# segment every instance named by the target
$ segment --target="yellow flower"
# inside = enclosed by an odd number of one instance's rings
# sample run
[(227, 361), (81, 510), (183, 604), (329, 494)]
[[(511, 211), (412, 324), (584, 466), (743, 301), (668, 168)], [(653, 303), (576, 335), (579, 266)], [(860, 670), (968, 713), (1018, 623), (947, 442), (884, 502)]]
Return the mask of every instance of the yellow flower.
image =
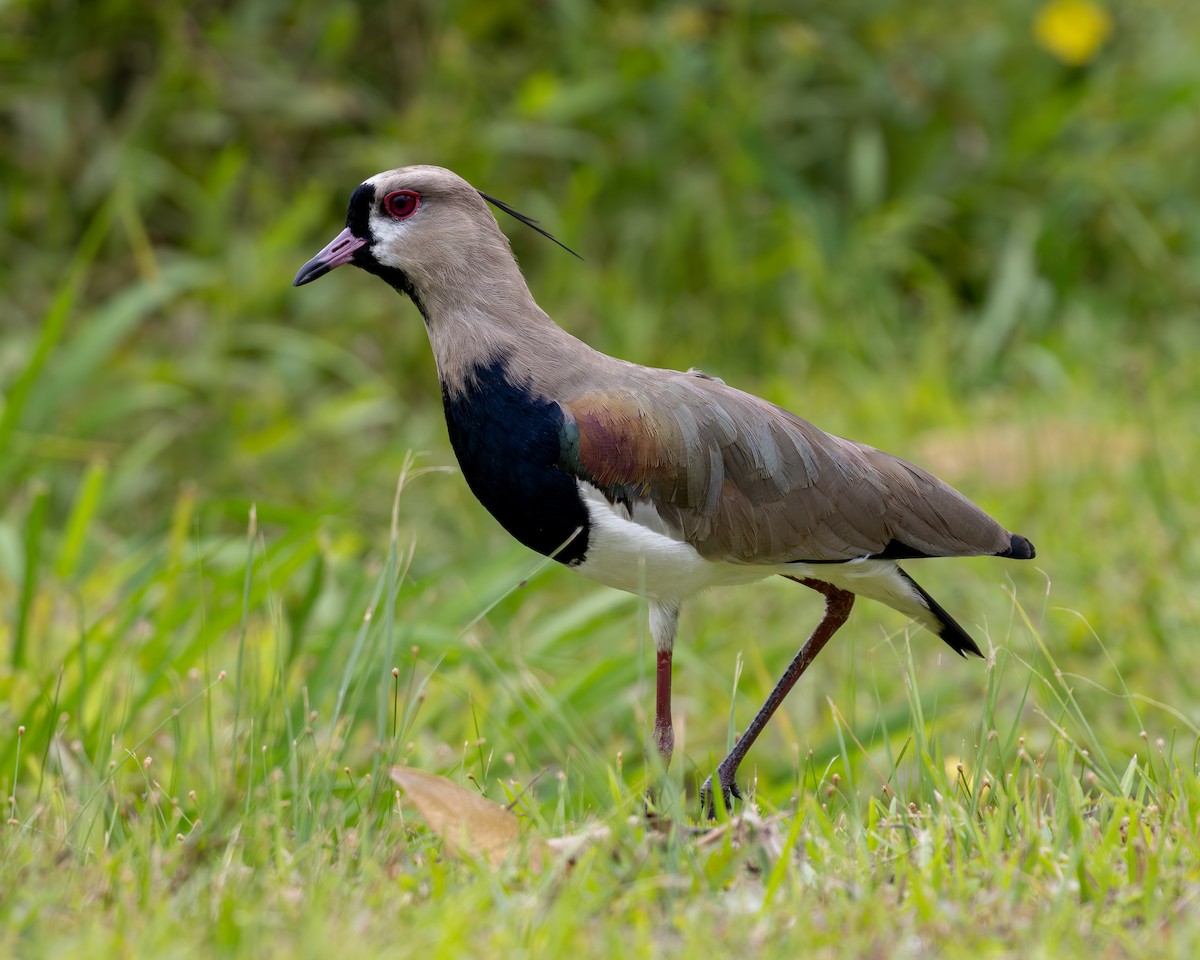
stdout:
[(1034, 34), (1039, 43), (1062, 61), (1073, 66), (1083, 65), (1093, 59), (1112, 31), (1112, 19), (1106, 10), (1090, 0), (1050, 0), (1039, 11), (1034, 24)]

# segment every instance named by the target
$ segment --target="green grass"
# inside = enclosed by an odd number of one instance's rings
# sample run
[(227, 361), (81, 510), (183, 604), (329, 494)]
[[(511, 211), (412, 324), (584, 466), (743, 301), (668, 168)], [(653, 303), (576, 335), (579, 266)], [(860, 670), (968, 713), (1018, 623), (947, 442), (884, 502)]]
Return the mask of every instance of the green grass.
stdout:
[[(1196, 956), (1200, 883), (1200, 607), (1195, 603), (1200, 339), (1197, 16), (1191, 3), (1113, 6), (1114, 34), (1085, 66), (1064, 66), (1034, 40), (1035, 3), (898, 5), (859, 0), (840, 9), (553, 4), (394, 4), (378, 15), (350, 2), (8, 4), (0, 16), (0, 698), (0, 956), (726, 955), (1053, 957)], [(662, 798), (678, 829), (658, 832), (641, 819), (654, 667), (641, 601), (591, 585), (515, 546), (474, 502), (452, 465), (420, 316), (380, 283), (346, 271), (294, 292), (293, 271), (337, 231), (352, 186), (378, 169), (415, 161), (445, 163), (534, 217), (586, 257), (582, 264), (515, 224), (505, 223), (538, 301), (567, 328), (604, 350), (659, 366), (699, 366), (817, 422), (933, 468), (1039, 547), (1035, 564), (974, 560), (913, 565), (919, 580), (976, 635), (990, 660), (969, 662), (865, 600), (806, 676), (742, 767), (762, 814), (695, 834), (696, 790), (819, 617), (819, 598), (784, 581), (699, 596), (686, 610), (676, 657), (677, 751)], [(397, 764), (429, 771), (515, 808), (530, 842), (499, 869), (452, 856), (387, 774)], [(535, 838), (596, 833), (574, 862), (538, 861)]]

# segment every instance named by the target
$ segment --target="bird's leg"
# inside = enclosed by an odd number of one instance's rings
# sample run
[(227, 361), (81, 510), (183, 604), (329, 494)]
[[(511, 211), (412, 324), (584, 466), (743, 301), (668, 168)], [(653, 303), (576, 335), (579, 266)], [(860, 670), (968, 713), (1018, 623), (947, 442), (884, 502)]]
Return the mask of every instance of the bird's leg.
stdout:
[[(726, 810), (732, 810), (732, 798), (742, 799), (736, 783), (737, 770), (749, 749), (797, 681), (821, 650), (848, 618), (854, 601), (854, 594), (819, 580), (808, 578), (787, 577), (823, 594), (825, 598), (825, 610), (821, 621), (789, 665), (756, 715), (725, 758), (717, 767), (716, 774)], [(716, 819), (715, 797), (711, 775), (702, 785), (700, 793), (702, 810), (711, 819)]]
[[(671, 709), (671, 695), (673, 646), (679, 620), (679, 605), (660, 601), (651, 601), (649, 611), (650, 630), (656, 646), (656, 692), (654, 734), (654, 744), (661, 760), (663, 775), (667, 771), (673, 754), (674, 736)], [(653, 804), (654, 792), (653, 787), (647, 789), (647, 799)]]
[(668, 768), (673, 754), (674, 736), (671, 712), (671, 691), (673, 654), (671, 649), (657, 650), (656, 701), (656, 709), (654, 729), (654, 740), (662, 761), (664, 772)]

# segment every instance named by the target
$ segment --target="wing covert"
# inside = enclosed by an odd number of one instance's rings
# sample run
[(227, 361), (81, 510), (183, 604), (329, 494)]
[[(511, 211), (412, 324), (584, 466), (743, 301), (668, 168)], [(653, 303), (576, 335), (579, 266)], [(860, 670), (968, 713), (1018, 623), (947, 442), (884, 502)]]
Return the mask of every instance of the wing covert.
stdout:
[(582, 392), (561, 403), (565, 416), (561, 468), (599, 488), (612, 503), (624, 503), (634, 516), (640, 504), (652, 505), (668, 529), (710, 559), (744, 563), (840, 562), (861, 557), (975, 555), (1006, 550), (1011, 536), (976, 505), (924, 470), (870, 447), (827, 434), (785, 410), (705, 376), (649, 370), (645, 383), (628, 377), (613, 386)]

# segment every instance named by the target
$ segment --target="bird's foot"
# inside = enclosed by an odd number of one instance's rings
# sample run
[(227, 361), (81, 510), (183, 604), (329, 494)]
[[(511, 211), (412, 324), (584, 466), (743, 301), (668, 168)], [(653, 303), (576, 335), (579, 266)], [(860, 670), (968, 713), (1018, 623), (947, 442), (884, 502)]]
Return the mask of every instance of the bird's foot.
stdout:
[[(736, 766), (727, 767), (723, 761), (717, 768), (716, 775), (721, 791), (725, 812), (732, 813), (733, 806), (732, 802), (735, 798), (739, 800), (744, 799), (736, 783)], [(711, 774), (704, 782), (700, 789), (700, 796), (702, 813), (710, 820), (717, 820), (717, 815), (713, 785), (713, 778)]]

